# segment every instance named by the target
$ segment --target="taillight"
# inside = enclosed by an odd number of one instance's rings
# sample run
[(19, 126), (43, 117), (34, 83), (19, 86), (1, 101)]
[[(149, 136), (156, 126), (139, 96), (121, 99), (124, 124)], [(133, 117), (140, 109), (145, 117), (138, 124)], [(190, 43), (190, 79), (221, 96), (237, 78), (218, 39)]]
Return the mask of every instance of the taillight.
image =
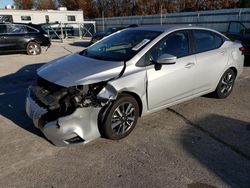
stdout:
[(244, 47), (240, 47), (239, 50), (240, 51), (241, 51), (243, 55), (245, 51), (245, 48)]

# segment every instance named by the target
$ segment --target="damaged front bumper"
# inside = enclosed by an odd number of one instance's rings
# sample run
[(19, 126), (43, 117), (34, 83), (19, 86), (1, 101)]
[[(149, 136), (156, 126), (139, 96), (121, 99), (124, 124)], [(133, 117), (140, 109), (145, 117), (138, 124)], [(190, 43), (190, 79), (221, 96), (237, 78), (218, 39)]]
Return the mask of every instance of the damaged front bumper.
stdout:
[(83, 142), (81, 143), (86, 143), (99, 137), (100, 137), (100, 133), (98, 127), (98, 117), (101, 107), (87, 107), (77, 108), (72, 114), (61, 117), (53, 121), (48, 121), (44, 120), (45, 115), (49, 112), (44, 108), (40, 106), (36, 102), (31, 95), (31, 89), (29, 88), (27, 93), (26, 102), (26, 111), (28, 115), (33, 121), (34, 125), (41, 130), (46, 137), (50, 141), (57, 146), (64, 146), (68, 145)]

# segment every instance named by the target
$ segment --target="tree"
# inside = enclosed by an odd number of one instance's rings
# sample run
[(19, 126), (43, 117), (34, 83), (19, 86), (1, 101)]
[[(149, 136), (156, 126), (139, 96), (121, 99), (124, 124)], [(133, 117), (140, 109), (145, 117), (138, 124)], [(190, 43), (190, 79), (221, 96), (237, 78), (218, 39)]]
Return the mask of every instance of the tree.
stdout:
[(54, 1), (52, 0), (37, 0), (35, 4), (35, 6), (36, 8), (41, 10), (44, 9), (44, 10), (51, 9), (56, 9), (57, 7)]
[(250, 1), (248, 0), (240, 0), (239, 5), (240, 8), (250, 8)]
[(79, 0), (78, 4), (80, 9), (82, 9), (84, 14), (84, 17), (89, 18), (94, 18), (96, 14), (96, 8), (94, 6), (93, 0)]
[(80, 1), (84, 1), (82, 0), (58, 0), (59, 5), (65, 7), (67, 7), (68, 10), (76, 10), (80, 9), (80, 5), (79, 7)]
[(14, 2), (15, 6), (19, 9), (32, 9), (33, 7), (33, 0), (14, 0)]

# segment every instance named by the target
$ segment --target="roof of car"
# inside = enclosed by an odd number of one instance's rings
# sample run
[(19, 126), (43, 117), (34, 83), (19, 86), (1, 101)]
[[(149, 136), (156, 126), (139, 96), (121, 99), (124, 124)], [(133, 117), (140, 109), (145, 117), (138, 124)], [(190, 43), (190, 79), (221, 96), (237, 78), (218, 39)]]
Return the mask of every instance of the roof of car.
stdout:
[(157, 31), (164, 32), (174, 30), (189, 29), (198, 29), (211, 30), (211, 29), (199, 27), (197, 27), (189, 25), (168, 25), (166, 26), (143, 26), (139, 27), (129, 28), (127, 29), (136, 30), (142, 30)]
[(25, 23), (11, 22), (0, 22), (0, 24), (18, 24), (32, 26), (32, 25), (36, 25), (38, 24), (29, 23)]

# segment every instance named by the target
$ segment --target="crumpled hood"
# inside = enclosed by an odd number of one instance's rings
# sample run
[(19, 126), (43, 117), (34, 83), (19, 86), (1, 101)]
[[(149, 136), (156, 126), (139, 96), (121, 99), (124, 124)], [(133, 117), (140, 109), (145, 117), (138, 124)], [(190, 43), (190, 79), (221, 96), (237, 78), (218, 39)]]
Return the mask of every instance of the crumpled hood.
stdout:
[(58, 85), (66, 87), (74, 86), (79, 85), (86, 85), (99, 82), (108, 80), (119, 75), (122, 70), (124, 66), (124, 62), (119, 62), (98, 60), (86, 57), (79, 54), (72, 54), (67, 56), (57, 59), (43, 66), (37, 70), (38, 75), (43, 78)]

